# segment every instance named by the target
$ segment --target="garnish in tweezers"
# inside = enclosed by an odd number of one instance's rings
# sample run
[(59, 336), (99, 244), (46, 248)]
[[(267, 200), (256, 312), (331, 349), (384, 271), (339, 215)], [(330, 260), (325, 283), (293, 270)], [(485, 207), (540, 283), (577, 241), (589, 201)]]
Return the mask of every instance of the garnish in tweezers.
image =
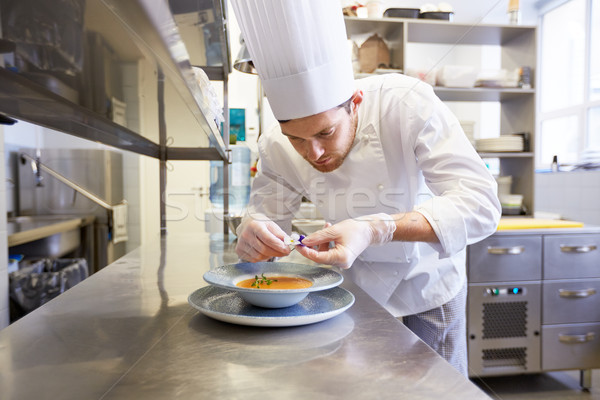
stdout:
[(284, 243), (289, 246), (304, 246), (304, 244), (302, 244), (302, 241), (305, 237), (305, 235), (302, 235), (295, 232), (292, 232), (290, 236), (286, 236), (284, 239)]

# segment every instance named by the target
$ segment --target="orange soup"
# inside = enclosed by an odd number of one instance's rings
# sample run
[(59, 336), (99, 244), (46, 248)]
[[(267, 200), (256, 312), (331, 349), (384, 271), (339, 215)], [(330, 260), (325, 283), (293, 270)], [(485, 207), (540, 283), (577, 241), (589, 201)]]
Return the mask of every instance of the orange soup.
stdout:
[(300, 289), (312, 286), (312, 282), (306, 279), (295, 277), (275, 276), (277, 277), (266, 277), (264, 276), (243, 280), (237, 283), (236, 286), (244, 288), (271, 289)]

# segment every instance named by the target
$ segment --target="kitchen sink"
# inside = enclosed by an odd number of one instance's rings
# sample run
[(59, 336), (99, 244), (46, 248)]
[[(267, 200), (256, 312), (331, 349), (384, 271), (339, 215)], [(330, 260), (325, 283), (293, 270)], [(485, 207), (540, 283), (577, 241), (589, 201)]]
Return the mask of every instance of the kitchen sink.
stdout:
[(73, 251), (79, 247), (81, 243), (81, 227), (93, 221), (93, 217), (87, 216), (61, 215), (36, 215), (32, 216), (20, 216), (7, 219), (8, 244), (11, 254), (23, 254), (29, 257), (60, 257)]

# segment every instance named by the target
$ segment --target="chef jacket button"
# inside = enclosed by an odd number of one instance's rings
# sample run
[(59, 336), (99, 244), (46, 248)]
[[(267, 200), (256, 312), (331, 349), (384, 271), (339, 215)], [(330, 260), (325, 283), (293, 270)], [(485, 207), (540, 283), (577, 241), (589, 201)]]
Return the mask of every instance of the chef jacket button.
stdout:
[(395, 276), (397, 276), (399, 274), (398, 271), (394, 271), (393, 274)]
[(377, 187), (378, 190), (381, 191), (384, 189), (384, 185), (382, 184), (378, 184)]

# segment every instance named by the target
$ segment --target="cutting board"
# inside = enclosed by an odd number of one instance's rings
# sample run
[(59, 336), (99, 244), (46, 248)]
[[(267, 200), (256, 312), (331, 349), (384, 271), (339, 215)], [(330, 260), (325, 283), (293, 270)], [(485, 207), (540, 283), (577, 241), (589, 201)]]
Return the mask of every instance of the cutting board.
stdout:
[(504, 217), (506, 218), (501, 218), (497, 229), (498, 231), (502, 230), (525, 229), (534, 229), (557, 228), (579, 228), (584, 226), (582, 222), (563, 220), (541, 219), (532, 218), (514, 217)]

